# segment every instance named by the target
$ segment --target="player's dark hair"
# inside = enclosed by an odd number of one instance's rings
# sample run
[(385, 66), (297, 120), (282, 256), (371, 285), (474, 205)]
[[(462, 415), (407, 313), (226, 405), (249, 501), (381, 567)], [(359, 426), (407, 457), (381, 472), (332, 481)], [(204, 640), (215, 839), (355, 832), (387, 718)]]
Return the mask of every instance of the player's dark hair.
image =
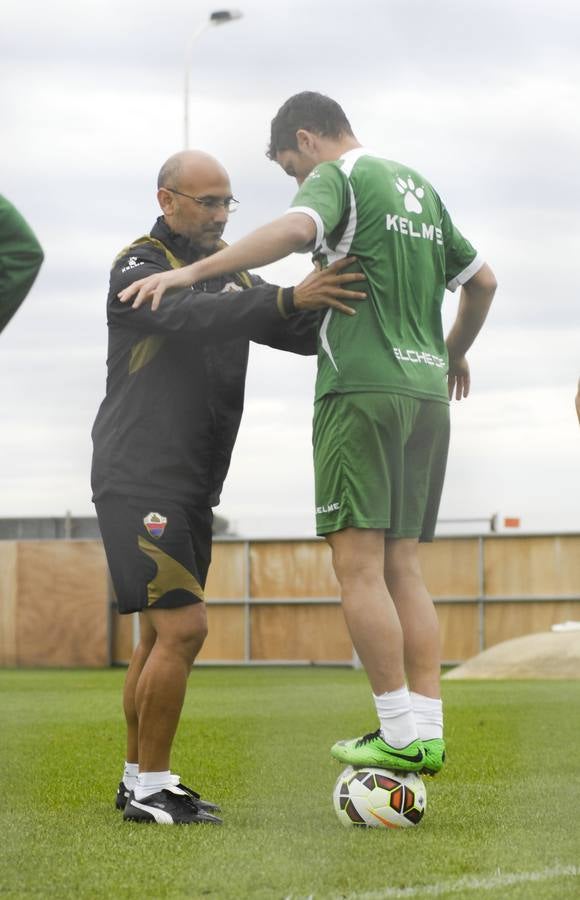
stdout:
[(339, 138), (344, 135), (353, 135), (351, 126), (343, 110), (337, 102), (326, 96), (316, 92), (305, 91), (292, 96), (281, 107), (272, 121), (270, 143), (266, 155), (274, 161), (278, 153), (285, 150), (296, 150), (298, 146), (296, 135), (297, 130), (302, 129), (330, 138)]

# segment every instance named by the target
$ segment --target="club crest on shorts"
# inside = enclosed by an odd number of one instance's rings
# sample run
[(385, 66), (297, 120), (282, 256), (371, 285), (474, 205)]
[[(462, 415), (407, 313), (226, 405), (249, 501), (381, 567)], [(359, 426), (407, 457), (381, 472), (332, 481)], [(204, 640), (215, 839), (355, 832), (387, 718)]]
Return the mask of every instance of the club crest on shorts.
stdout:
[(162, 537), (167, 524), (167, 518), (155, 512), (150, 512), (143, 520), (145, 527), (150, 535), (155, 538), (158, 539)]

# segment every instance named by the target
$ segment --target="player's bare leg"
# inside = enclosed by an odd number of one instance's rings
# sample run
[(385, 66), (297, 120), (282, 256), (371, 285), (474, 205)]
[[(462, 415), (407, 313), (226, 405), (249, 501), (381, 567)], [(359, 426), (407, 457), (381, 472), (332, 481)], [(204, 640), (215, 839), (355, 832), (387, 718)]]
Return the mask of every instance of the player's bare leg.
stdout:
[(418, 554), (418, 539), (387, 539), (385, 543), (385, 580), (397, 611), (403, 632), (405, 669), (410, 690), (434, 698), (440, 698), (440, 632), (438, 619), (433, 602), (423, 579)]
[(445, 758), (445, 746), (443, 740), (443, 714), (440, 696), (440, 668), (441, 660), (439, 624), (435, 608), (422, 576), (418, 552), (418, 539), (387, 539), (385, 543), (385, 579), (394, 602), (403, 631), (405, 667), (419, 736), (422, 740), (426, 756), (424, 773), (434, 775), (442, 768)]
[[(137, 787), (139, 769), (138, 744), (139, 722), (136, 703), (136, 689), (141, 673), (157, 639), (157, 635), (148, 616), (140, 613), (140, 640), (132, 655), (124, 687), (123, 703), (127, 725), (127, 756), (122, 779), (118, 787), (115, 804), (117, 809), (124, 810), (131, 792)], [(171, 781), (182, 790), (190, 794), (198, 806), (211, 813), (219, 812), (219, 807), (210, 801), (203, 800), (195, 790), (182, 784), (179, 775), (171, 774)]]
[(146, 629), (151, 629), (155, 635), (154, 643), (144, 663), (135, 688), (135, 706), (138, 722), (138, 741), (139, 773), (136, 786), (127, 801), (123, 816), (128, 821), (153, 822), (164, 824), (195, 824), (202, 823), (221, 824), (221, 820), (215, 814), (218, 808), (214, 804), (202, 800), (196, 792), (180, 783), (178, 776), (172, 775), (169, 765), (172, 744), (182, 710), (189, 672), (207, 634), (207, 622), (205, 604), (198, 603), (174, 609), (150, 609), (141, 615), (147, 620)]
[(375, 765), (398, 769), (417, 770), (423, 766), (424, 758), (422, 747), (417, 739), (417, 732), (404, 673), (403, 650), (403, 634), (396, 610), (384, 579), (384, 534), (383, 530), (347, 528), (326, 537), (332, 549), (334, 570), (340, 585), (343, 609), (347, 626), (354, 646), (365, 668), (372, 688), (381, 729), (358, 740), (340, 741), (330, 750), (335, 758), (352, 765)]
[(124, 810), (129, 795), (136, 785), (139, 772), (138, 757), (138, 718), (135, 699), (136, 686), (142, 670), (155, 642), (156, 634), (149, 622), (144, 616), (140, 614), (139, 642), (133, 651), (125, 680), (123, 694), (123, 707), (126, 721), (127, 735), (126, 741), (127, 745), (126, 757), (122, 777), (117, 790), (115, 804), (117, 809)]
[(354, 646), (368, 676), (373, 692), (377, 695), (400, 688), (405, 679), (403, 657), (403, 636), (396, 610), (387, 588), (384, 577), (384, 531), (378, 530), (348, 528), (326, 536), (332, 550), (333, 567), (341, 589), (342, 606), (347, 626)]
[(144, 666), (153, 647), (156, 639), (156, 633), (147, 616), (141, 613), (139, 617), (140, 636), (139, 641), (133, 652), (126, 676), (123, 695), (123, 705), (127, 728), (127, 754), (126, 759), (128, 763), (139, 764), (138, 747), (138, 719), (135, 696), (137, 684)]
[(151, 609), (142, 614), (156, 634), (156, 639), (144, 665), (136, 686), (135, 698), (139, 724), (138, 749), (140, 772), (160, 772), (169, 769), (170, 752), (183, 704), (188, 676), (194, 661), (204, 642), (207, 632), (206, 607), (202, 602), (173, 609)]

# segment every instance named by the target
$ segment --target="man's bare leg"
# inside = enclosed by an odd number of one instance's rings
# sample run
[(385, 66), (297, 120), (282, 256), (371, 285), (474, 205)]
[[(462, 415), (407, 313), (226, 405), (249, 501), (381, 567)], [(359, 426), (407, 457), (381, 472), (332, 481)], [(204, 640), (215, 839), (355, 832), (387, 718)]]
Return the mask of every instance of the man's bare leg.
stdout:
[(340, 585), (342, 605), (347, 626), (355, 649), (366, 671), (374, 694), (378, 695), (399, 689), (405, 682), (403, 655), (403, 636), (396, 610), (386, 585), (384, 575), (384, 531), (378, 530), (348, 528), (325, 536), (332, 549), (334, 570)]
[(156, 640), (156, 634), (146, 614), (139, 614), (140, 636), (139, 642), (134, 649), (126, 676), (123, 695), (123, 705), (127, 728), (127, 754), (126, 759), (128, 763), (138, 764), (139, 760), (138, 753), (138, 718), (135, 697), (137, 684), (144, 666)]
[(385, 577), (403, 629), (405, 667), (410, 691), (410, 696), (419, 736), (422, 741), (425, 754), (424, 773), (434, 775), (442, 768), (445, 760), (445, 746), (443, 740), (443, 711), (440, 696), (440, 630), (435, 608), (422, 576), (418, 552), (418, 539), (387, 539), (385, 545)]
[[(135, 686), (133, 706), (131, 691), (127, 690), (127, 712), (133, 726), (135, 714), (138, 722), (138, 746), (139, 772), (136, 784), (129, 795), (124, 810), (124, 820), (168, 824), (191, 824), (204, 823), (221, 824), (221, 819), (214, 814), (219, 808), (208, 801), (202, 800), (196, 792), (180, 783), (178, 776), (172, 774), (169, 767), (172, 744), (181, 714), (189, 672), (207, 634), (206, 604), (200, 602), (195, 604), (173, 609), (150, 609), (143, 613), (145, 641), (154, 634), (153, 645), (146, 656)], [(142, 656), (137, 655), (134, 668), (136, 673)]]
[(380, 724), (379, 731), (358, 739), (337, 742), (330, 751), (334, 757), (353, 766), (374, 765), (409, 771), (418, 771), (424, 763), (424, 752), (419, 742), (408, 690), (405, 683), (403, 657), (403, 636), (396, 610), (384, 580), (384, 531), (349, 528), (326, 537), (332, 548), (334, 569), (340, 584), (344, 616), (355, 648), (366, 670), (373, 692), (373, 697)]
[(202, 602), (173, 609), (150, 609), (143, 614), (156, 634), (156, 640), (146, 660), (136, 685), (135, 702), (138, 719), (138, 751), (140, 772), (160, 772), (169, 770), (171, 748), (179, 720), (185, 695), (187, 680), (194, 661), (204, 642), (207, 632), (206, 608)]
[(387, 539), (385, 543), (385, 580), (397, 611), (403, 632), (405, 669), (410, 690), (432, 698), (440, 698), (440, 632), (438, 619), (432, 599), (423, 580), (418, 553), (418, 539)]

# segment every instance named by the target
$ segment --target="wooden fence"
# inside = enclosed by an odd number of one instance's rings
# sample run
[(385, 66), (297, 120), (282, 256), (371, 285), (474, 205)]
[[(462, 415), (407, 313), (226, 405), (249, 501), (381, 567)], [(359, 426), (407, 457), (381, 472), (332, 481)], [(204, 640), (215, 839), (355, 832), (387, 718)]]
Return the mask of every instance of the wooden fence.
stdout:
[[(353, 651), (343, 620), (328, 549), (324, 541), (314, 540), (216, 540), (206, 592), (210, 633), (199, 658), (199, 663), (233, 664), (352, 664)], [(443, 658), (448, 664), (464, 661), (486, 647), (520, 635), (548, 630), (554, 623), (570, 619), (580, 620), (580, 535), (446, 537), (420, 547), (424, 576), (436, 602), (442, 632)], [(114, 611), (104, 552), (99, 541), (90, 540), (0, 541), (0, 666), (80, 666), (99, 667), (128, 661), (136, 634), (134, 616), (121, 617)]]

